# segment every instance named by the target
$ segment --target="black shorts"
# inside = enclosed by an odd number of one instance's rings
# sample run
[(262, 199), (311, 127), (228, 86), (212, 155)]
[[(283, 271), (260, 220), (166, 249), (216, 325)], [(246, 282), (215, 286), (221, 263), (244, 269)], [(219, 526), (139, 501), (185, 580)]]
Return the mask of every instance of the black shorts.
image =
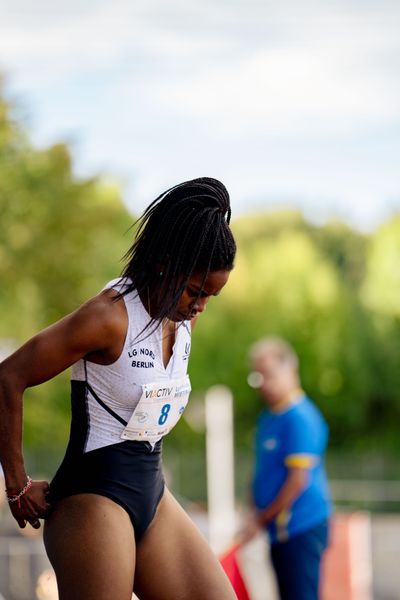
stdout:
[(140, 540), (154, 517), (159, 502), (163, 494), (164, 488), (164, 480), (162, 472), (161, 457), (162, 441), (158, 442), (152, 451), (149, 443), (129, 440), (87, 452), (83, 454), (72, 452), (68, 449), (63, 461), (50, 484), (49, 503), (53, 504), (62, 498), (73, 495), (85, 493), (99, 494), (112, 500), (123, 507), (128, 513), (134, 528), (136, 542)]

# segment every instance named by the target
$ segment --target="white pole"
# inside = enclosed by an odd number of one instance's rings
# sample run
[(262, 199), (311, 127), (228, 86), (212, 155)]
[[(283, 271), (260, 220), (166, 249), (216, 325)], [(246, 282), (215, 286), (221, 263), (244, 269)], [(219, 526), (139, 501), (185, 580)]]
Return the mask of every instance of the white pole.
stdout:
[(231, 390), (224, 386), (214, 386), (207, 391), (205, 402), (206, 411), (206, 436), (207, 470), (208, 510), (209, 542), (215, 552), (219, 553), (225, 550), (232, 542), (235, 531), (234, 463), (233, 436), (233, 402)]

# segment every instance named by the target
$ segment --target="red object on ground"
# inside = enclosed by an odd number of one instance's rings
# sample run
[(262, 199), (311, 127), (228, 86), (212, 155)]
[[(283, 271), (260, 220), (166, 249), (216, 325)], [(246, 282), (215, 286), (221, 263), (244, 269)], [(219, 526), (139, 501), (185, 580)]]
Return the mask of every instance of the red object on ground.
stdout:
[(251, 600), (246, 587), (241, 571), (238, 560), (238, 551), (240, 547), (239, 545), (234, 545), (220, 557), (220, 562), (231, 583), (234, 590), (237, 596), (238, 600)]

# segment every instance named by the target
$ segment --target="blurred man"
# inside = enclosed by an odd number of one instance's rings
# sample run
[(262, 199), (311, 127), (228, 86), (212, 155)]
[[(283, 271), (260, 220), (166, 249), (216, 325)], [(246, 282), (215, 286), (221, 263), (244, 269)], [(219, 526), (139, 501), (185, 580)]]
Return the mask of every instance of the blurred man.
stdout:
[(243, 533), (244, 539), (249, 539), (262, 527), (268, 530), (271, 546), (271, 559), (276, 574), (281, 600), (318, 600), (319, 577), (321, 557), (327, 545), (328, 531), (328, 520), (331, 510), (328, 487), (323, 462), (328, 436), (328, 428), (320, 412), (301, 388), (298, 371), (298, 358), (292, 347), (281, 338), (263, 338), (250, 349), (250, 359), (254, 371), (249, 378), (250, 385), (259, 388), (262, 398), (267, 406), (258, 419), (255, 443), (256, 456), (252, 492), (255, 510)]

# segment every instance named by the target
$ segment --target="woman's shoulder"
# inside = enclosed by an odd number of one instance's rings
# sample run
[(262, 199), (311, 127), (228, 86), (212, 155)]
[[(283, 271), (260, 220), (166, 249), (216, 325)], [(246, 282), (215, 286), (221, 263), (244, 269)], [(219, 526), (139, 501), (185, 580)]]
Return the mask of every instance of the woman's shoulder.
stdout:
[(85, 321), (100, 332), (108, 336), (118, 336), (126, 332), (127, 320), (127, 312), (125, 304), (122, 299), (122, 294), (113, 287), (106, 287), (95, 296), (86, 301), (76, 312), (79, 321)]
[(127, 277), (119, 277), (111, 280), (105, 284), (101, 291), (105, 291), (111, 289), (115, 290), (122, 295), (123, 294), (131, 293), (134, 289), (133, 283), (131, 279)]

